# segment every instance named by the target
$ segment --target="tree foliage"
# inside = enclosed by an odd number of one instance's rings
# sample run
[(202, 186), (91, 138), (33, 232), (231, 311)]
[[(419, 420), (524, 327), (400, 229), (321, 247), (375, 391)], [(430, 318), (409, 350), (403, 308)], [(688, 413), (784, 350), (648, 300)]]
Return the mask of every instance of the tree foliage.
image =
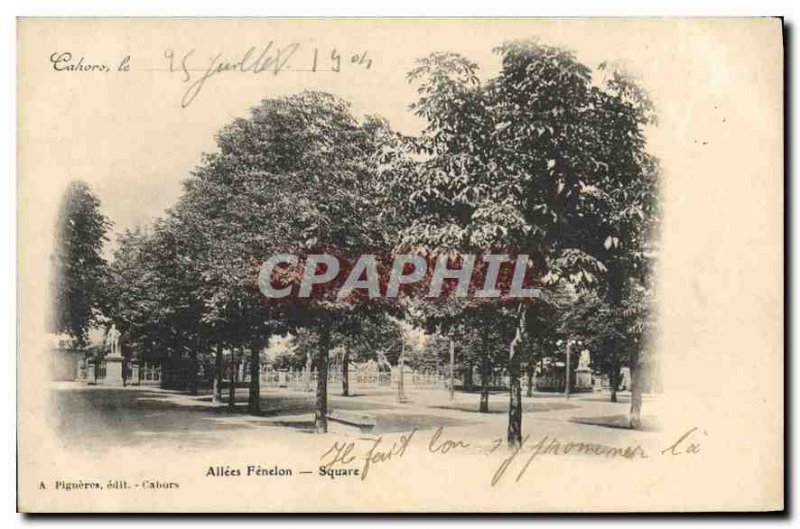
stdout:
[[(314, 351), (313, 364), (319, 372), (317, 430), (325, 431), (327, 364), (332, 348), (347, 352), (348, 361), (373, 359), (379, 349), (395, 364), (404, 349), (415, 366), (439, 366), (450, 357), (441, 340), (454, 340), (457, 360), (463, 371), (478, 366), (483, 374), (502, 365), (511, 377), (509, 439), (512, 446), (521, 440), (520, 368), (545, 356), (559, 338), (582, 336), (592, 345), (598, 364), (637, 363), (652, 324), (652, 268), (657, 249), (653, 235), (658, 223), (658, 163), (646, 151), (645, 130), (656, 118), (647, 94), (620, 69), (603, 63), (593, 70), (567, 50), (531, 41), (510, 41), (496, 49), (501, 68), (496, 76), (483, 79), (476, 63), (455, 53), (435, 53), (420, 60), (408, 76), (419, 94), (411, 109), (425, 123), (420, 135), (398, 136), (380, 117), (355, 118), (348, 103), (327, 93), (311, 92), (265, 100), (217, 133), (217, 151), (207, 154), (186, 181), (180, 201), (148, 230), (123, 233), (110, 271), (108, 314), (119, 321), (129, 343), (143, 351), (161, 351), (178, 361), (225, 347), (249, 349), (253, 379), (250, 408), (257, 413), (259, 353), (273, 334), (293, 333), (293, 349), (282, 362), (295, 366)], [(497, 254), (530, 256), (529, 282), (543, 294), (523, 301), (457, 297), (452, 289), (434, 300), (410, 289), (398, 299), (373, 298), (360, 291), (341, 298), (335, 288), (315, 288), (308, 298), (266, 299), (258, 287), (260, 265), (274, 254), (331, 254), (350, 264), (362, 254), (385, 256), (393, 253), (422, 253), (425, 257)], [(303, 266), (277, 268), (271, 280), (297, 289), (304, 274)], [(410, 324), (426, 331), (430, 338), (421, 351), (403, 348)], [(106, 226), (102, 217), (93, 226), (101, 241)]]
[(88, 329), (97, 322), (104, 299), (103, 285), (107, 276), (106, 262), (102, 254), (104, 244), (107, 240), (106, 234), (110, 227), (110, 223), (100, 210), (100, 201), (85, 182), (75, 181), (68, 186), (63, 196), (57, 219), (55, 250), (52, 259), (52, 286), (54, 303), (51, 324), (52, 332), (68, 334), (79, 347), (85, 346)]

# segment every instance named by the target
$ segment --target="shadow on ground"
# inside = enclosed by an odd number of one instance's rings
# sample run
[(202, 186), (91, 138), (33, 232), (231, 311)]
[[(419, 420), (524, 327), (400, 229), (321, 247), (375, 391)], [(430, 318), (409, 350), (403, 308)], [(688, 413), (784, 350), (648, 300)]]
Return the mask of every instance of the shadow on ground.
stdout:
[[(630, 429), (629, 424), (629, 415), (609, 415), (611, 416), (589, 417), (582, 418), (578, 417), (572, 417), (569, 422), (588, 425), (619, 429)], [(653, 432), (657, 432), (661, 431), (657, 424), (650, 418), (646, 417), (642, 419), (642, 425), (639, 431)]]
[(52, 419), (63, 443), (67, 446), (101, 447), (139, 444), (143, 442), (174, 442), (190, 433), (194, 433), (193, 443), (202, 444), (212, 441), (202, 436), (206, 432), (218, 432), (222, 430), (237, 430), (240, 426), (220, 421), (221, 415), (230, 413), (224, 409), (210, 407), (204, 403), (177, 399), (184, 396), (176, 392), (103, 388), (104, 389), (84, 388), (80, 389), (58, 390), (53, 393), (55, 412)]
[[(121, 388), (83, 388), (58, 389), (52, 393), (56, 412), (51, 418), (65, 446), (97, 448), (146, 444), (189, 445), (193, 447), (213, 446), (219, 443), (219, 433), (273, 426), (285, 427), (312, 433), (315, 399), (313, 393), (267, 393), (261, 395), (261, 414), (256, 416), (247, 413), (247, 392), (237, 392), (236, 407), (232, 410), (226, 405), (213, 406), (209, 395), (191, 396), (175, 391)], [(329, 409), (340, 411), (369, 411), (376, 419), (374, 433), (398, 432), (442, 426), (457, 426), (473, 424), (469, 421), (434, 415), (404, 413), (404, 407), (369, 399), (377, 395), (369, 393), (359, 398), (329, 396)]]
[[(368, 433), (377, 434), (409, 432), (414, 429), (421, 430), (432, 430), (439, 427), (445, 427), (468, 426), (476, 423), (469, 421), (434, 415), (416, 414), (407, 414), (375, 413), (375, 426)], [(314, 431), (314, 419), (307, 420), (294, 418), (289, 420), (272, 420), (269, 424), (296, 429), (300, 431), (310, 433)], [(336, 422), (329, 420), (329, 425)]]
[[(522, 407), (523, 413), (529, 413), (544, 412), (578, 408), (579, 406), (565, 402), (537, 402), (533, 401), (524, 401)], [(479, 413), (478, 404), (474, 403), (459, 402), (446, 405), (432, 406), (434, 408), (460, 411), (474, 413)], [(509, 409), (508, 399), (492, 402), (490, 398), (488, 414), (508, 413)]]

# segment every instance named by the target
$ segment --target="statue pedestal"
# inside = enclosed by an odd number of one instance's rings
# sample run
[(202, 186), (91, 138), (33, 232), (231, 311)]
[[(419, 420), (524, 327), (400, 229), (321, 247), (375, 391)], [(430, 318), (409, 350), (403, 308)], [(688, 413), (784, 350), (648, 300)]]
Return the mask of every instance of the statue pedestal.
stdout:
[(119, 387), (124, 385), (123, 375), (122, 373), (123, 357), (120, 355), (109, 355), (105, 357), (106, 369), (106, 375), (102, 385), (106, 386)]
[(579, 391), (582, 390), (588, 391), (592, 389), (592, 373), (591, 369), (587, 368), (580, 368), (575, 370), (575, 389)]

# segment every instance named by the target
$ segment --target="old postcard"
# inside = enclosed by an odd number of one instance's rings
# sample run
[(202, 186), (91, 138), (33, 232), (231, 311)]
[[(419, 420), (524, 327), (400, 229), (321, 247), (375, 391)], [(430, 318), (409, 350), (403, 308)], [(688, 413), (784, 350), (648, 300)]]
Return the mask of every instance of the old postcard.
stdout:
[(309, 19), (25, 18), (18, 20), (18, 507), (23, 512), (635, 512), (774, 511), (784, 509), (784, 321), (783, 28), (781, 19)]

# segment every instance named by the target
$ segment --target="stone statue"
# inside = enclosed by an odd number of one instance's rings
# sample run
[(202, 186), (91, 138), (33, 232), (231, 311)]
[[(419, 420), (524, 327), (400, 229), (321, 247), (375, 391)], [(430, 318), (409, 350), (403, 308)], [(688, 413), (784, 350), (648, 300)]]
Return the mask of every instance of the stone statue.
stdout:
[(105, 357), (106, 375), (102, 385), (111, 386), (123, 386), (125, 383), (122, 370), (123, 358), (121, 354), (120, 343), (121, 334), (113, 323), (105, 336), (105, 344), (109, 349), (110, 354)]
[(105, 342), (109, 349), (110, 355), (116, 357), (121, 355), (120, 344), (120, 340), (121, 334), (112, 322), (111, 328), (107, 332)]
[(582, 370), (588, 370), (591, 362), (590, 352), (586, 349), (581, 351), (580, 355), (577, 369)]

